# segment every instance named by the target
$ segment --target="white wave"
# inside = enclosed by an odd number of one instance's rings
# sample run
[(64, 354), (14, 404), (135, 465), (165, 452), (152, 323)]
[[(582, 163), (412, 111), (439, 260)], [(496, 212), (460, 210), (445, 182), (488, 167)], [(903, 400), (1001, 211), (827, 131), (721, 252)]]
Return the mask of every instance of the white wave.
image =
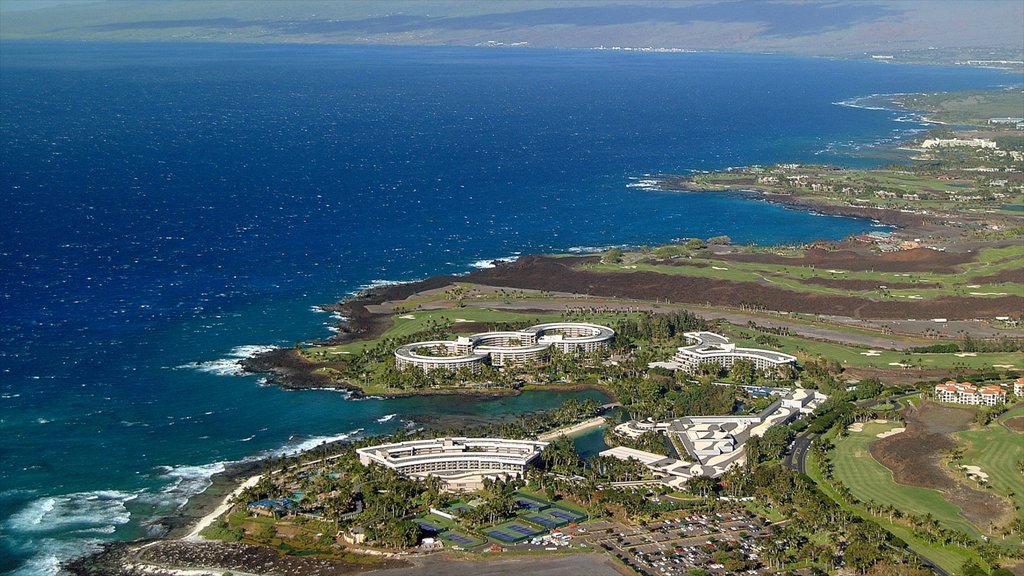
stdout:
[(240, 361), (278, 348), (278, 346), (268, 345), (245, 345), (236, 347), (229, 351), (226, 357), (218, 359), (177, 366), (176, 369), (192, 369), (220, 376), (240, 376), (246, 374)]
[(609, 245), (605, 246), (575, 246), (569, 248), (565, 251), (576, 254), (590, 254), (604, 252), (614, 248), (619, 248), (624, 250), (628, 250), (634, 246), (627, 245)]
[(86, 529), (125, 524), (130, 520), (130, 513), (124, 504), (137, 498), (139, 494), (113, 490), (94, 491), (42, 497), (32, 501), (5, 521), (4, 528), (12, 534), (39, 534), (53, 532), (64, 533), (72, 529)]
[(316, 313), (325, 313), (328, 311), (317, 305), (314, 305), (310, 307), (310, 311)]
[(478, 260), (470, 264), (470, 268), (481, 269), (495, 268), (497, 262), (507, 263), (514, 262), (520, 257), (521, 253), (517, 252), (512, 255), (499, 258), (491, 259)]
[(410, 284), (419, 281), (418, 279), (408, 280), (394, 280), (374, 279), (368, 283), (360, 285), (353, 294), (376, 288), (384, 287), (388, 286)]
[(385, 423), (391, 420), (397, 416), (397, 414), (388, 414), (377, 419), (376, 422), (381, 423)]
[(241, 442), (247, 442), (253, 440), (255, 437), (255, 435), (251, 435), (251, 436), (238, 440)]
[(94, 538), (70, 540), (47, 538), (33, 538), (30, 543), (25, 543), (25, 547), (38, 552), (23, 564), (14, 570), (5, 574), (9, 576), (54, 576), (67, 573), (61, 570), (61, 564), (66, 560), (98, 551), (102, 540)]
[(265, 451), (255, 458), (259, 459), (270, 457), (280, 457), (310, 450), (323, 444), (346, 440), (363, 432), (364, 428), (359, 428), (349, 432), (335, 435), (325, 436), (318, 436), (292, 442), (281, 448)]
[(186, 465), (167, 467), (160, 467), (167, 470), (161, 476), (171, 482), (160, 490), (160, 495), (156, 497), (156, 503), (177, 506), (183, 506), (190, 497), (206, 490), (212, 483), (212, 476), (225, 470), (227, 465), (233, 463), (221, 461), (203, 465)]

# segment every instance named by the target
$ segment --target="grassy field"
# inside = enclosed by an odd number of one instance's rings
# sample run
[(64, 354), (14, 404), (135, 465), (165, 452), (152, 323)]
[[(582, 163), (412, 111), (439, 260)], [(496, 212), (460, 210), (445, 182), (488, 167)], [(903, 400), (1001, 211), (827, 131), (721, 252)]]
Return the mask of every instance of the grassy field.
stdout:
[(982, 536), (976, 527), (961, 516), (959, 508), (945, 500), (939, 492), (929, 489), (901, 485), (894, 481), (890, 470), (873, 459), (868, 450), (869, 445), (877, 439), (876, 434), (890, 430), (894, 427), (894, 423), (880, 424), (871, 422), (866, 424), (862, 432), (850, 432), (848, 436), (835, 439), (832, 457), (835, 478), (844, 483), (857, 498), (865, 502), (873, 502), (883, 505), (891, 505), (907, 513), (918, 515), (930, 514), (945, 526), (978, 537)]
[(947, 123), (990, 127), (987, 119), (995, 117), (1017, 117), (1021, 116), (1022, 98), (1019, 90), (1005, 90), (1001, 91), (979, 91), (921, 94), (910, 94), (899, 97), (898, 101), (906, 108), (928, 112), (931, 118)]
[[(893, 298), (928, 299), (946, 296), (996, 297), (1006, 295), (1024, 295), (1024, 286), (1011, 283), (977, 283), (973, 278), (991, 275), (1001, 271), (1024, 267), (1024, 246), (1013, 246), (1002, 248), (986, 248), (980, 251), (975, 261), (964, 264), (961, 272), (953, 274), (880, 272), (870, 271), (844, 271), (797, 265), (796, 261), (791, 265), (729, 261), (694, 256), (690, 262), (707, 266), (678, 266), (641, 260), (627, 264), (598, 263), (589, 265), (590, 269), (601, 272), (622, 273), (645, 271), (669, 275), (687, 276), (744, 282), (768, 282), (782, 288), (798, 292), (841, 295), (856, 295), (878, 299)], [(832, 287), (804, 282), (813, 278), (828, 280), (868, 280), (882, 287), (891, 284), (921, 283), (922, 288), (881, 289), (877, 288), (854, 290), (844, 287)]]
[[(1024, 405), (1020, 405), (1016, 408), (1009, 411), (983, 429), (960, 432), (957, 436), (965, 450), (961, 464), (979, 466), (983, 472), (989, 475), (988, 483), (993, 491), (1008, 498), (1013, 502), (1021, 502), (1024, 495), (1024, 478), (1018, 468), (1018, 463), (1024, 459), (1024, 434), (1012, 430), (1001, 424), (1006, 420), (1015, 417), (1024, 416)], [(1018, 509), (1017, 513), (1018, 517), (1024, 517), (1024, 512)]]
[(889, 521), (885, 518), (874, 517), (861, 507), (847, 505), (822, 477), (816, 458), (812, 452), (806, 457), (807, 473), (818, 485), (821, 490), (846, 510), (854, 514), (875, 521), (884, 528), (907, 543), (912, 550), (938, 566), (951, 573), (957, 573), (965, 561), (973, 560), (984, 566), (985, 564), (976, 553), (958, 546), (933, 544), (915, 536), (909, 527)]
[[(877, 350), (787, 336), (774, 336), (780, 344), (776, 349), (796, 356), (802, 359), (820, 357), (837, 360), (845, 367), (874, 367), (888, 369), (904, 369), (911, 372), (918, 369), (954, 369), (958, 368), (983, 369), (990, 369), (995, 365), (1010, 365), (1019, 368), (1024, 367), (1024, 356), (1020, 353), (980, 353), (962, 356), (947, 353), (937, 354), (910, 354), (902, 352)], [(732, 327), (730, 331), (740, 336), (733, 340), (740, 346), (763, 347), (755, 343), (754, 338), (758, 333), (745, 327)]]

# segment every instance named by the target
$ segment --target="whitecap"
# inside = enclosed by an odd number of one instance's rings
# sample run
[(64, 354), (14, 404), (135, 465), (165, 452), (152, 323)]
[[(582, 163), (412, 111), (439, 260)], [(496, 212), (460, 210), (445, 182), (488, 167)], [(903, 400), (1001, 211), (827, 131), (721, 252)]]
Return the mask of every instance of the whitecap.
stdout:
[(381, 423), (385, 423), (391, 420), (397, 416), (397, 414), (388, 414), (377, 419), (376, 422)]
[(5, 521), (4, 528), (14, 534), (33, 534), (53, 532), (65, 533), (72, 529), (85, 529), (124, 524), (130, 520), (130, 513), (125, 506), (126, 503), (137, 498), (139, 494), (113, 490), (83, 492), (53, 496), (45, 496), (32, 501)]
[(360, 285), (352, 294), (355, 294), (376, 288), (398, 285), (410, 284), (419, 281), (418, 279), (410, 280), (394, 280), (374, 279), (368, 283)]
[(263, 452), (258, 458), (272, 457), (279, 457), (307, 451), (326, 443), (331, 443), (349, 439), (363, 432), (364, 428), (359, 428), (348, 432), (336, 435), (324, 436), (317, 436), (291, 443), (281, 448)]
[(481, 269), (487, 269), (496, 267), (496, 263), (509, 263), (517, 261), (521, 254), (517, 252), (512, 255), (493, 259), (488, 259), (478, 260), (470, 264), (470, 268)]
[(220, 376), (240, 376), (246, 374), (241, 361), (278, 348), (278, 346), (268, 345), (245, 345), (235, 347), (223, 358), (177, 366), (176, 369), (192, 369)]

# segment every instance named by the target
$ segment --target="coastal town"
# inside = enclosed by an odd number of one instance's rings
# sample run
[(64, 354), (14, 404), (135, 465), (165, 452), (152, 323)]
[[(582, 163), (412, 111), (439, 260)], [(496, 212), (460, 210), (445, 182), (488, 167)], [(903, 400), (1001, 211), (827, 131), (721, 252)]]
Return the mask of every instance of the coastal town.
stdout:
[(416, 422), (386, 437), (358, 437), (264, 462), (185, 532), (151, 542), (108, 549), (89, 562), (128, 566), (133, 574), (254, 572), (253, 558), (261, 558), (267, 573), (350, 574), (375, 570), (406, 575), (444, 562), (453, 575), (485, 561), (497, 572), (557, 570), (566, 557), (596, 575), (820, 574), (1005, 574), (1023, 567), (1024, 355), (1024, 249), (1020, 244), (1024, 182), (1019, 131), (1015, 123), (992, 117), (1000, 134), (933, 134), (917, 143), (913, 162), (893, 168), (862, 170), (802, 165), (755, 166), (688, 176), (651, 175), (630, 184), (657, 191), (732, 190), (807, 211), (872, 218), (878, 229), (837, 242), (765, 247), (734, 245), (728, 237), (686, 238), (664, 246), (615, 248), (584, 256), (530, 256), (468, 274), (369, 290), (329, 308), (345, 318), (335, 338), (273, 350), (243, 363), (287, 389), (338, 389), (357, 396), (464, 395), (491, 398), (534, 390), (597, 390), (608, 401), (570, 400), (557, 409), (468, 427)]

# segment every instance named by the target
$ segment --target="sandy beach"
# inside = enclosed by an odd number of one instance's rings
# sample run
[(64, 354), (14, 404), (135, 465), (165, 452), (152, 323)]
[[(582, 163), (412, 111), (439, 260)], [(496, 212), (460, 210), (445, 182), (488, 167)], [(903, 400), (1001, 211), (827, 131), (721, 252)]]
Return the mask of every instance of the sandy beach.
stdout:
[(560, 436), (569, 435), (597, 427), (604, 424), (607, 420), (602, 415), (573, 425), (564, 427), (539, 435), (537, 440), (544, 441), (550, 441)]

